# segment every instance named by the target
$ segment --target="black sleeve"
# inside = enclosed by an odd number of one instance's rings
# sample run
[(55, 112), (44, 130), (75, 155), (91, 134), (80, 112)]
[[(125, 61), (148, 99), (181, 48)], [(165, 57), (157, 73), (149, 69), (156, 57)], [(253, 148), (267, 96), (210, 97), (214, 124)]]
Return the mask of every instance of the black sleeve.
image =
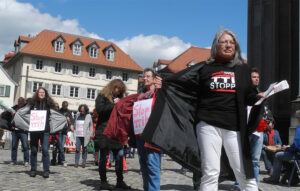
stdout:
[(103, 96), (102, 95), (98, 95), (98, 97), (97, 97), (95, 102), (96, 110), (98, 114), (105, 113), (111, 113), (113, 109), (114, 105), (113, 103), (109, 102), (109, 100)]

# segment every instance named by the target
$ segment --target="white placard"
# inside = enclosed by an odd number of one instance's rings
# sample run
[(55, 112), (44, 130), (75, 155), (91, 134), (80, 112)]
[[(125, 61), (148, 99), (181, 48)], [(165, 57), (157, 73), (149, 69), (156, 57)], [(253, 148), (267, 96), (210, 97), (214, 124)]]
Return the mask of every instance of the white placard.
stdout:
[(149, 99), (140, 101), (134, 103), (133, 110), (133, 117), (134, 133), (137, 134), (141, 134), (143, 131), (147, 123), (150, 116), (152, 107), (152, 103), (153, 99)]
[(76, 130), (75, 131), (76, 137), (84, 137), (84, 127), (83, 129), (84, 125), (84, 120), (76, 120)]
[(29, 130), (30, 132), (35, 131), (44, 131), (45, 129), (46, 123), (47, 111), (45, 110), (31, 110), (30, 117), (30, 121)]

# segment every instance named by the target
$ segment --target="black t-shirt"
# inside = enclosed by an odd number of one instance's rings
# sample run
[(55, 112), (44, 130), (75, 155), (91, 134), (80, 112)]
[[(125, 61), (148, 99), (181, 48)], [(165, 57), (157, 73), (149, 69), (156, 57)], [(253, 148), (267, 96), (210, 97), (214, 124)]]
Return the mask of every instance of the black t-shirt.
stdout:
[(209, 64), (204, 66), (200, 72), (200, 77), (201, 91), (201, 96), (199, 100), (198, 107), (199, 109), (197, 114), (197, 118), (202, 121), (206, 122), (208, 124), (224, 129), (235, 131), (239, 131), (238, 118), (238, 111), (236, 97), (236, 88), (234, 68), (227, 67), (220, 63), (215, 63), (213, 64)]

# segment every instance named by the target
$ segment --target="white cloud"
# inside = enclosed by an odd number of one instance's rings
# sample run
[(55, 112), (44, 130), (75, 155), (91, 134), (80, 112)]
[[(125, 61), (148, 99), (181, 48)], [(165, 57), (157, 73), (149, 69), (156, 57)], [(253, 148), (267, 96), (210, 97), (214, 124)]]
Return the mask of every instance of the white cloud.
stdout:
[(184, 43), (180, 38), (176, 37), (169, 38), (161, 35), (150, 35), (146, 36), (142, 35), (138, 35), (130, 39), (126, 39), (118, 41), (114, 40), (110, 40), (117, 44), (120, 48), (132, 57), (138, 64), (144, 68), (147, 67), (152, 67), (153, 63), (159, 59), (164, 59), (168, 60), (173, 59), (181, 53), (191, 46), (190, 43)]
[[(80, 26), (78, 20), (74, 19), (62, 19), (61, 16), (53, 16), (47, 13), (41, 13), (38, 8), (29, 3), (22, 3), (15, 0), (0, 0), (0, 60), (4, 59), (4, 54), (14, 50), (13, 44), (20, 34), (21, 35), (27, 36), (28, 34), (35, 35), (45, 29), (47, 29), (90, 37), (92, 38), (103, 39), (95, 33), (90, 33), (84, 28)], [(190, 43), (186, 43), (177, 37), (170, 38), (160, 35), (151, 35), (145, 36), (141, 34), (137, 36), (128, 38), (121, 40), (110, 40), (116, 43), (119, 47), (133, 58), (143, 68), (152, 66), (154, 61), (161, 59), (173, 59), (192, 45)], [(63, 3), (67, 0), (56, 0)], [(39, 4), (40, 8), (45, 5)]]
[(4, 54), (14, 49), (13, 44), (20, 34), (26, 36), (29, 34), (35, 35), (42, 31), (42, 30), (47, 29), (69, 33), (76, 34), (93, 38), (103, 39), (95, 33), (88, 33), (85, 29), (81, 27), (76, 19), (69, 19), (63, 20), (60, 15), (55, 17), (51, 15), (46, 13), (42, 13), (36, 8), (32, 5), (28, 3), (21, 3), (14, 0), (0, 0), (0, 24), (1, 28), (0, 33), (0, 60), (2, 60)]

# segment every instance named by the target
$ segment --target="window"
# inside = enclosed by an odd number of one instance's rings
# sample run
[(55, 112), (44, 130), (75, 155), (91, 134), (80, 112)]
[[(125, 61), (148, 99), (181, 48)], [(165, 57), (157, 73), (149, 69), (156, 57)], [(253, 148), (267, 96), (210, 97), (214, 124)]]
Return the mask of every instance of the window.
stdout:
[(31, 92), (36, 92), (39, 87), (42, 87), (43, 83), (41, 82), (33, 82), (33, 91)]
[(62, 64), (60, 62), (56, 62), (55, 65), (55, 72), (56, 72), (60, 73), (62, 70)]
[(96, 72), (95, 74), (95, 68), (90, 68), (89, 73), (89, 77), (95, 77)]
[(111, 48), (110, 50), (107, 50), (106, 53), (106, 59), (110, 61), (113, 61), (114, 59), (114, 52)]
[(75, 55), (79, 55), (80, 57), (81, 53), (81, 45), (79, 44), (73, 44), (73, 54)]
[(0, 85), (0, 96), (5, 96), (5, 86), (4, 85)]
[(95, 47), (90, 47), (90, 57), (93, 58), (97, 58), (98, 56), (98, 49)]
[(79, 73), (79, 67), (75, 65), (73, 65), (72, 74), (74, 75), (78, 75)]
[(62, 41), (57, 41), (59, 40), (55, 41), (55, 52), (63, 52), (64, 48), (64, 42)]
[(122, 80), (124, 81), (128, 81), (128, 73), (123, 72), (122, 75)]
[(36, 69), (39, 70), (43, 70), (43, 61), (41, 60), (37, 60), (36, 65)]
[(52, 87), (52, 95), (61, 95), (61, 85), (53, 84)]
[(106, 71), (106, 79), (112, 79), (112, 71)]
[(79, 88), (77, 87), (71, 87), (70, 90), (70, 97), (78, 98), (79, 96)]
[(95, 97), (96, 89), (92, 89), (88, 88), (87, 91), (87, 98), (91, 99), (95, 99)]

